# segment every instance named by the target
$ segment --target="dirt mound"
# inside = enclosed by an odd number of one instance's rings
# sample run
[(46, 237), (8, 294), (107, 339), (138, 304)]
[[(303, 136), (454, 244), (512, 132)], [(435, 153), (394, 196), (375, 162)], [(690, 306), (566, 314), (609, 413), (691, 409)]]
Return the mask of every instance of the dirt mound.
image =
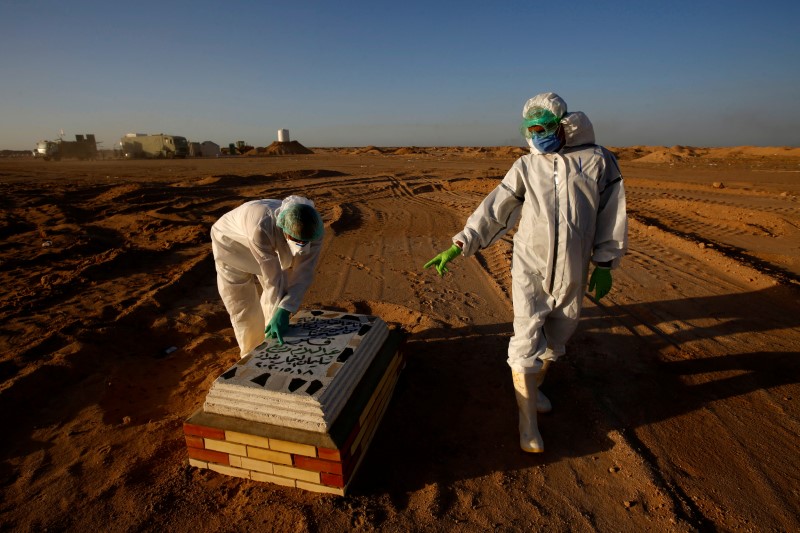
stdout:
[(413, 146), (408, 147), (402, 147), (397, 149), (392, 152), (396, 155), (414, 155), (416, 154), (425, 155), (429, 153), (426, 150)]
[(383, 155), (384, 151), (377, 147), (372, 145), (370, 145), (356, 150), (352, 153), (355, 155), (371, 154), (372, 155)]
[(286, 142), (276, 141), (262, 149), (256, 149), (254, 154), (251, 152), (245, 155), (269, 156), (274, 155), (286, 155), (309, 154), (315, 153), (297, 141), (290, 141)]
[(630, 161), (638, 159), (652, 153), (655, 149), (653, 147), (641, 146), (619, 147), (610, 147), (609, 145), (608, 149), (614, 154), (618, 161)]
[(441, 149), (441, 154), (450, 157), (485, 158), (517, 158), (530, 152), (526, 149), (521, 147), (511, 146), (486, 147), (474, 146), (465, 146), (463, 147), (446, 147)]
[(516, 158), (520, 157), (529, 153), (529, 150), (525, 148), (516, 146), (503, 146), (499, 147), (492, 148), (492, 155), (498, 157), (503, 157)]
[(671, 163), (683, 161), (685, 157), (681, 153), (677, 153), (669, 149), (665, 150), (658, 150), (636, 159), (637, 162), (662, 163)]
[(708, 158), (755, 158), (779, 156), (793, 158), (800, 158), (800, 148), (784, 146), (782, 147), (767, 147), (745, 146), (722, 148), (711, 148), (706, 150)]
[(699, 159), (717, 159), (742, 160), (781, 157), (789, 159), (800, 158), (800, 148), (794, 147), (762, 147), (748, 146), (726, 147), (697, 147), (676, 145), (671, 147), (655, 146), (608, 147), (615, 155), (619, 161), (631, 161), (651, 163), (667, 163), (688, 162)]

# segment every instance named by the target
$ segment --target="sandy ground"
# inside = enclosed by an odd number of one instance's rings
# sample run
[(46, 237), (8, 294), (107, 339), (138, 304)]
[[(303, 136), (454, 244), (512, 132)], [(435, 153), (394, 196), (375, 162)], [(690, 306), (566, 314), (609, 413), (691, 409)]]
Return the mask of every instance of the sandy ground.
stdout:
[[(0, 160), (0, 281), (3, 287), (0, 304), (1, 529), (19, 531), (533, 531), (797, 531), (800, 527), (800, 299), (800, 156), (797, 149), (708, 149), (635, 147), (617, 150), (625, 177), (630, 217), (630, 252), (615, 275), (613, 292), (598, 303), (588, 297), (579, 330), (543, 386), (555, 409), (539, 421), (548, 451), (532, 456), (518, 450), (515, 401), (505, 355), (511, 319), (508, 237), (473, 259), (457, 259), (445, 280), (421, 268), (451, 237), (521, 151), (514, 149), (316, 150), (315, 155), (171, 161), (64, 161)], [(348, 497), (325, 496), (243, 480), (189, 467), (181, 428), (184, 419), (200, 406), (213, 380), (239, 356), (217, 289), (207, 231), (219, 216), (247, 199), (303, 194), (315, 199), (329, 227), (317, 276), (304, 305), (376, 314), (407, 333), (408, 362), (387, 412)]]

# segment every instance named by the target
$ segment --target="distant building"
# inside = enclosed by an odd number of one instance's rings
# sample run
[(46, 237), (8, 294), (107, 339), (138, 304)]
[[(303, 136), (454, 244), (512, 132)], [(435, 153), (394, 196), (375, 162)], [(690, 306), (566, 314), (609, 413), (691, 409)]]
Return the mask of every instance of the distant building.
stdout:
[(211, 141), (206, 141), (200, 144), (200, 152), (203, 157), (217, 157), (221, 154), (221, 150), (219, 145)]
[(189, 156), (192, 157), (201, 157), (202, 155), (202, 150), (201, 143), (195, 142), (189, 142)]

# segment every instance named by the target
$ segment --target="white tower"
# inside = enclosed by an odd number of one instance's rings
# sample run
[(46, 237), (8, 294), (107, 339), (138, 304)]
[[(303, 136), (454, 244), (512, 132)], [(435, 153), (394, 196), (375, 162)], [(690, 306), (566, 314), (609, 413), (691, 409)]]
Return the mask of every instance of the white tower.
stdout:
[(281, 142), (289, 142), (290, 140), (289, 133), (288, 129), (279, 129), (278, 132), (278, 141)]

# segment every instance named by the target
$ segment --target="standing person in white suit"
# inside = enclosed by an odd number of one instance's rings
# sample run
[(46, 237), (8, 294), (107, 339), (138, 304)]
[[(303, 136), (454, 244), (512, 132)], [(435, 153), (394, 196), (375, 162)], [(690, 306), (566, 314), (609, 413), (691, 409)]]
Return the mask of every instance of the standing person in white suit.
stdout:
[(442, 277), (448, 271), (446, 264), (459, 255), (470, 256), (494, 243), (519, 222), (514, 239), (512, 266), (513, 335), (509, 343), (508, 354), (519, 411), (520, 447), (527, 452), (544, 452), (544, 447), (537, 421), (537, 413), (550, 411), (550, 401), (538, 390), (549, 364), (565, 354), (565, 345), (578, 325), (590, 262), (594, 265), (588, 288), (599, 300), (612, 288), (611, 270), (617, 267), (627, 248), (627, 221), (624, 185), (616, 159), (608, 150), (595, 144), (593, 126), (583, 112), (568, 113), (565, 101), (554, 93), (541, 93), (524, 104), (521, 130), (532, 152), (517, 159), (499, 185), (483, 201), (468, 219), (463, 230), (453, 237), (453, 246), (426, 263), (425, 268), (434, 266)]
[(219, 292), (230, 317), (242, 358), (267, 338), (273, 337), (283, 345), (283, 335), (288, 327), (290, 314), (297, 311), (307, 290), (312, 283), (322, 247), (323, 222), (312, 201), (298, 196), (290, 196), (283, 200), (266, 199), (250, 201), (225, 214), (211, 228), (211, 238)]

